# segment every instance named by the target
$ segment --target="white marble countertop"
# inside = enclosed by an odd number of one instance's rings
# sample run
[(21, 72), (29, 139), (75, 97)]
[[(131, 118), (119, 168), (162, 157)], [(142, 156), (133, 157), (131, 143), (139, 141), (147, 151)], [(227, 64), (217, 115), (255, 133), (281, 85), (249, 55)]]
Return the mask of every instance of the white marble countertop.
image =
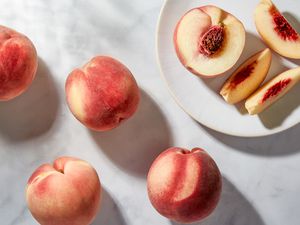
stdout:
[[(167, 91), (166, 86), (160, 77), (155, 56), (155, 30), (162, 0), (102, 0), (96, 1), (60, 0), (0, 0), (0, 12), (1, 24), (11, 27), (29, 36), (36, 46), (39, 56), (39, 67), (37, 76), (31, 87), (25, 94), (10, 102), (0, 104), (0, 211), (1, 225), (28, 225), (37, 224), (26, 207), (24, 192), (27, 180), (36, 167), (45, 162), (52, 162), (57, 156), (68, 155), (79, 157), (88, 161), (96, 168), (100, 176), (104, 189), (102, 208), (93, 225), (176, 225), (157, 214), (149, 202), (146, 191), (146, 173), (153, 159), (163, 150), (171, 146), (179, 146), (190, 148), (197, 146), (205, 149), (213, 156), (222, 172), (224, 179), (222, 199), (217, 209), (202, 225), (298, 225), (300, 220), (300, 175), (300, 125), (282, 133), (267, 137), (250, 139), (227, 136), (203, 127), (194, 121), (177, 106)], [(120, 127), (110, 132), (95, 134), (83, 127), (70, 113), (65, 102), (64, 83), (69, 72), (75, 67), (82, 65), (93, 56), (99, 54), (110, 55), (117, 58), (129, 67), (135, 76), (142, 91), (142, 100), (138, 111), (135, 116)]]

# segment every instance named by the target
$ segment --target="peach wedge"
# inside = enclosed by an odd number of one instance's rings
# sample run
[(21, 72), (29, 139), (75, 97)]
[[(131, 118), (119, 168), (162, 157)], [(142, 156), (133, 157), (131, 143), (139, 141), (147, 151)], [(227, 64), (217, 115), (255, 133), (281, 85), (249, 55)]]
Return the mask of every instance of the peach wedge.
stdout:
[(245, 30), (243, 24), (235, 17), (229, 13), (215, 6), (209, 5), (193, 9), (189, 11), (181, 18), (176, 27), (173, 39), (176, 52), (179, 59), (184, 66), (191, 72), (197, 75), (201, 75), (205, 77), (212, 77), (223, 73), (233, 67), (239, 58), (243, 50), (245, 43)]
[(300, 36), (283, 15), (279, 11), (276, 7), (271, 0), (262, 0), (258, 5), (255, 10), (255, 21), (256, 27), (259, 33), (268, 46), (276, 52), (281, 55), (289, 58), (300, 59)]
[(264, 80), (269, 70), (271, 63), (272, 55), (270, 50), (268, 48), (264, 50), (257, 53), (244, 62), (229, 78), (225, 83), (221, 89), (220, 93), (228, 104), (233, 104), (237, 103), (251, 95), (260, 85)]
[(30, 39), (26, 36), (14, 30), (4, 26), (0, 26), (0, 101), (7, 101), (15, 98), (23, 93), (28, 89), (32, 82), (35, 77), (37, 69), (38, 63), (38, 58), (36, 49), (34, 45)]
[(280, 74), (268, 82), (263, 86), (259, 89), (246, 100), (245, 106), (248, 111), (250, 115), (252, 115), (260, 113), (276, 101), (285, 95), (300, 79), (300, 67), (294, 69), (292, 69)]

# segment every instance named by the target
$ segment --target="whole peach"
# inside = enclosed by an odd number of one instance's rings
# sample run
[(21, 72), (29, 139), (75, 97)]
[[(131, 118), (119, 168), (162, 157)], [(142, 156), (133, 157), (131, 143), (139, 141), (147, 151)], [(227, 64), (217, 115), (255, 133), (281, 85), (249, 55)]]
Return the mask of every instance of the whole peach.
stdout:
[(140, 96), (139, 89), (135, 80), (128, 68), (118, 61), (108, 56), (97, 56), (92, 59), (81, 69), (76, 69), (68, 76), (65, 87), (68, 105), (71, 111), (77, 119), (89, 128), (98, 131), (103, 131), (112, 129), (118, 126), (123, 121), (132, 116), (136, 110), (138, 105)]
[(181, 148), (174, 147), (168, 149), (159, 155), (153, 163), (148, 174), (147, 181), (149, 199), (156, 210), (162, 215), (172, 220), (183, 223), (189, 223), (201, 220), (208, 216), (216, 207), (220, 197), (222, 184), (220, 171), (212, 158), (203, 150), (199, 148), (195, 148), (191, 151)]
[(39, 167), (32, 175), (29, 179), (26, 190), (26, 197), (29, 208), (34, 218), (42, 225), (87, 225), (92, 222), (98, 210), (101, 194), (101, 185), (96, 171), (90, 164), (82, 160), (70, 157), (62, 157), (55, 160), (53, 165), (45, 164)]
[(36, 50), (32, 42), (24, 35), (4, 26), (0, 26), (0, 101), (6, 101), (12, 99), (21, 94), (27, 89), (32, 82), (35, 76), (37, 68), (38, 63), (37, 54)]

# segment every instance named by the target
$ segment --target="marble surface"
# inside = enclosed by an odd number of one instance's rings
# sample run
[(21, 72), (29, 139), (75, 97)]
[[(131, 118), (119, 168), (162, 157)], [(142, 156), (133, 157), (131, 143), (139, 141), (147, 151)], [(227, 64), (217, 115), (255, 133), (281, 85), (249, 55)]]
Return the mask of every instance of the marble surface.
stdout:
[[(151, 162), (159, 152), (170, 146), (180, 146), (190, 148), (197, 146), (205, 148), (215, 159), (223, 173), (223, 191), (220, 203), (216, 210), (209, 218), (198, 225), (298, 225), (300, 214), (300, 173), (300, 125), (276, 135), (262, 138), (239, 138), (221, 134), (206, 128), (195, 122), (178, 107), (172, 99), (160, 77), (155, 58), (155, 31), (162, 0), (104, 0), (94, 1), (66, 0), (62, 1), (54, 0), (0, 0), (0, 12), (1, 24), (11, 27), (29, 36), (36, 46), (39, 56), (39, 65), (37, 77), (28, 91), (23, 95), (12, 101), (0, 104), (0, 211), (1, 225), (28, 225), (37, 224), (26, 207), (24, 191), (28, 177), (39, 164), (53, 161), (57, 156), (68, 155), (79, 157), (88, 161), (97, 169), (104, 187), (102, 207), (93, 225), (178, 225), (158, 215), (147, 199), (145, 177)], [(73, 118), (65, 103), (64, 84), (67, 75), (74, 67), (82, 65), (93, 56), (99, 54), (111, 55), (119, 59), (129, 67), (135, 76), (142, 90), (142, 102), (135, 116), (120, 127), (110, 132), (97, 134), (89, 131)]]

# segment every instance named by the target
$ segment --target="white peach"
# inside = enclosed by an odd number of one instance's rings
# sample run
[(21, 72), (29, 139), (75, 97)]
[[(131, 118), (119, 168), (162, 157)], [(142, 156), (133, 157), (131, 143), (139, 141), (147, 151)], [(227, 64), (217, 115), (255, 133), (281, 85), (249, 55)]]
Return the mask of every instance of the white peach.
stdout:
[(88, 128), (98, 131), (104, 131), (112, 129), (118, 126), (133, 115), (137, 109), (140, 97), (139, 89), (134, 77), (127, 67), (118, 61), (108, 56), (97, 56), (90, 60), (83, 68), (72, 71), (68, 77), (66, 83), (65, 88), (68, 106), (75, 117)]
[(186, 149), (173, 147), (166, 150), (159, 155), (152, 164), (147, 177), (147, 183), (149, 199), (154, 207), (161, 215), (178, 222), (189, 223), (201, 220), (208, 216), (215, 208), (219, 200), (222, 186), (221, 174), (215, 162), (203, 149), (195, 148), (190, 151)]
[(280, 12), (276, 7), (271, 0), (261, 0), (255, 10), (255, 23), (257, 30), (261, 36), (268, 46), (279, 54), (283, 56), (296, 59), (300, 59), (300, 36), (297, 32), (291, 25), (288, 21)]
[(45, 164), (39, 167), (32, 175), (29, 179), (26, 190), (26, 197), (29, 208), (34, 218), (42, 225), (89, 225), (93, 220), (98, 210), (100, 201), (101, 191), (101, 185), (96, 171), (90, 164), (85, 161), (71, 157), (62, 157), (55, 160), (53, 165), (49, 164)]
[(194, 74), (209, 77), (215, 76), (223, 73), (233, 67), (239, 58), (243, 50), (245, 43), (245, 30), (243, 24), (235, 17), (229, 13), (215, 6), (209, 5), (193, 9), (188, 12), (181, 18), (176, 27), (174, 34), (174, 44), (177, 55), (183, 65)]

